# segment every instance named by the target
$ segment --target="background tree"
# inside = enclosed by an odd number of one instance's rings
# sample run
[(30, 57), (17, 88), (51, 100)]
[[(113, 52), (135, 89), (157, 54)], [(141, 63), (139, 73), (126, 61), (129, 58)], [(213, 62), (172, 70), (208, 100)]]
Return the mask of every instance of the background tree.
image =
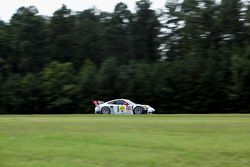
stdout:
[(10, 25), (11, 45), (11, 50), (13, 50), (12, 56), (10, 56), (10, 62), (13, 68), (14, 72), (22, 73), (31, 72), (37, 72), (41, 70), (46, 62), (43, 56), (44, 56), (46, 52), (45, 41), (46, 36), (45, 31), (45, 21), (42, 17), (37, 15), (38, 11), (35, 6), (31, 6), (26, 8), (24, 7), (19, 8), (13, 16), (10, 21)]
[(11, 54), (10, 37), (8, 29), (9, 29), (9, 26), (4, 23), (5, 22), (0, 21), (0, 76), (1, 76), (0, 78), (2, 78), (11, 71), (11, 67), (9, 62), (9, 58)]
[(116, 59), (112, 57), (103, 62), (101, 67), (99, 71), (98, 72), (96, 80), (97, 84), (97, 88), (98, 92), (97, 93), (99, 98), (105, 100), (116, 98), (118, 93), (116, 91), (115, 86), (115, 82), (117, 75), (117, 69), (118, 63)]
[(79, 92), (78, 94), (79, 98), (78, 100), (79, 112), (84, 112), (91, 113), (92, 107), (90, 104), (92, 100), (100, 100), (97, 94), (97, 71), (96, 67), (94, 63), (88, 59), (86, 59), (78, 75)]
[(52, 17), (40, 16), (35, 7), (20, 7), (8, 23), (0, 21), (0, 114), (62, 113), (93, 113), (92, 99), (109, 100), (116, 98), (127, 98), (140, 103), (150, 104), (155, 107), (158, 113), (245, 113), (250, 112), (249, 100), (250, 94), (249, 86), (250, 82), (250, 48), (249, 43), (250, 25), (249, 4), (244, 1), (236, 0), (229, 1), (223, 0), (219, 4), (212, 0), (185, 0), (176, 4), (167, 3), (165, 8), (160, 12), (151, 9), (151, 2), (147, 0), (139, 0), (136, 4), (136, 12), (129, 11), (125, 3), (118, 3), (115, 7), (113, 12), (106, 12), (93, 8), (78, 12), (73, 12), (64, 5), (54, 13)]
[(21, 96), (20, 95), (20, 86), (21, 78), (19, 74), (11, 74), (13, 75), (9, 75), (7, 79), (5, 81), (1, 86), (1, 94), (0, 92), (1, 98), (1, 107), (2, 113), (11, 114), (23, 114), (23, 106), (21, 105), (23, 101)]
[(41, 73), (42, 87), (43, 96), (45, 101), (46, 107), (46, 112), (51, 113), (71, 113), (75, 111), (77, 105), (75, 100), (77, 91), (75, 83), (76, 83), (74, 76), (73, 64), (71, 63), (64, 63), (52, 62), (46, 67), (45, 67)]
[(104, 29), (105, 29), (105, 33), (104, 40), (106, 41), (104, 46), (105, 54), (110, 56), (111, 57), (116, 57), (118, 61), (122, 64), (125, 64), (129, 62), (129, 59), (130, 61), (132, 57), (131, 54), (131, 49), (129, 27), (130, 29), (131, 18), (132, 14), (131, 13), (128, 9), (127, 5), (123, 3), (119, 3), (115, 6), (114, 13), (111, 14), (111, 19), (106, 21)]
[(85, 59), (89, 59), (97, 64), (100, 64), (101, 51), (100, 38), (100, 34), (99, 30), (100, 28), (99, 17), (100, 16), (96, 15), (97, 11), (96, 9), (90, 9), (79, 12), (74, 17), (74, 27), (73, 32), (68, 36), (73, 36), (73, 45), (72, 60), (77, 68), (80, 69), (82, 63)]
[(73, 50), (72, 46), (74, 46), (73, 44), (73, 40), (72, 36), (74, 25), (74, 20), (72, 16), (71, 15), (71, 10), (69, 9), (64, 5), (58, 10), (57, 11), (56, 10), (51, 18), (50, 23), (48, 26), (48, 35), (49, 33), (48, 43), (50, 55), (50, 61), (55, 61), (63, 62), (72, 61), (73, 54)]
[(136, 12), (133, 17), (131, 24), (131, 36), (133, 51), (132, 53), (135, 60), (145, 60), (149, 62), (158, 60), (160, 58), (158, 54), (158, 50), (159, 44), (157, 37), (159, 33), (160, 28), (160, 24), (155, 12), (151, 8), (150, 10), (151, 2), (148, 0), (141, 0), (136, 2)]

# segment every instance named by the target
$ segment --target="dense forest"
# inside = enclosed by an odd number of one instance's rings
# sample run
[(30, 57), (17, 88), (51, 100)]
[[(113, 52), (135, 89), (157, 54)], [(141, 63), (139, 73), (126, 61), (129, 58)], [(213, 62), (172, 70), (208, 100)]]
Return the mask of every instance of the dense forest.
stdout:
[(21, 7), (13, 15), (9, 22), (0, 21), (0, 114), (45, 114), (76, 113), (94, 113), (91, 99), (108, 100), (116, 98), (128, 98), (135, 102), (148, 104), (154, 107), (158, 113), (245, 113), (250, 112), (250, 6), (246, 1), (234, 0), (223, 0), (219, 3), (212, 0), (185, 0), (180, 3), (168, 3), (160, 10), (152, 10), (150, 0), (141, 0), (136, 2), (136, 10), (132, 13), (124, 3), (118, 3), (115, 7), (113, 12), (104, 12), (94, 8), (77, 12), (70, 9), (64, 5), (50, 17), (40, 15), (35, 6)]

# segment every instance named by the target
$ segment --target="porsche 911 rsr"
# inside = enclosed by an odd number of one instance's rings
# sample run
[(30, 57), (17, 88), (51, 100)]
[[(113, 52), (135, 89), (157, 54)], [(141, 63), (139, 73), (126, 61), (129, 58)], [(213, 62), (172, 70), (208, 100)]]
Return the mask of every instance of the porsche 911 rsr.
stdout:
[(95, 114), (151, 114), (155, 112), (155, 111), (156, 110), (148, 105), (137, 104), (129, 100), (125, 99), (116, 99), (114, 100), (113, 100), (106, 102), (95, 100), (92, 101), (95, 106)]

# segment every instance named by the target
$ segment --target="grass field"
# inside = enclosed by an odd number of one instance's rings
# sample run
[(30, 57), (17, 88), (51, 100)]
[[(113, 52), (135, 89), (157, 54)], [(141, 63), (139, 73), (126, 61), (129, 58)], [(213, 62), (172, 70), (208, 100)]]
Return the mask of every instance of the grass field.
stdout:
[(99, 115), (35, 115), (33, 116), (0, 116), (0, 167), (96, 167), (135, 167), (139, 166), (144, 167), (153, 167), (157, 166), (164, 167), (250, 167), (250, 115), (159, 115), (129, 116), (119, 116), (111, 115), (107, 116)]

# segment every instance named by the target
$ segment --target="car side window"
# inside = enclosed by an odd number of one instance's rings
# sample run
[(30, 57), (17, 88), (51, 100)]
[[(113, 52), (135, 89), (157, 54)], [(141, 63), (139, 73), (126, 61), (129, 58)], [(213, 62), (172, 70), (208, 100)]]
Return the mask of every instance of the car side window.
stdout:
[(119, 105), (125, 105), (127, 103), (123, 100), (118, 100), (117, 103)]
[(108, 103), (110, 104), (117, 104), (117, 101), (112, 101), (110, 102)]
[(128, 103), (123, 100), (114, 100), (116, 101), (112, 101), (107, 104), (120, 105), (128, 105)]

